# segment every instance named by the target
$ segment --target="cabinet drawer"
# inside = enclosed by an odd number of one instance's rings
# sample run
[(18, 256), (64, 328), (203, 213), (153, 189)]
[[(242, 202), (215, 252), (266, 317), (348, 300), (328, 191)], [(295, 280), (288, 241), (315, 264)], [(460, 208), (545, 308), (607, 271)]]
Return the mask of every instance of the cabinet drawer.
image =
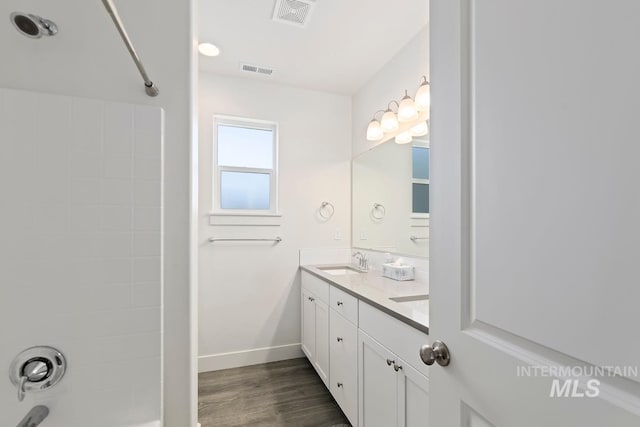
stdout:
[(329, 285), (328, 283), (305, 271), (301, 271), (301, 279), (302, 287), (315, 295), (319, 299), (329, 305)]
[(359, 303), (359, 327), (370, 336), (403, 359), (421, 373), (428, 377), (430, 368), (421, 361), (419, 353), (421, 346), (431, 343), (429, 336), (369, 305), (361, 301)]
[(330, 307), (335, 310), (356, 326), (358, 323), (358, 299), (333, 286), (330, 286)]
[(357, 380), (358, 364), (358, 338), (357, 327), (346, 319), (335, 310), (330, 309), (330, 383), (329, 388), (332, 394), (352, 425), (357, 426), (358, 402), (358, 384)]

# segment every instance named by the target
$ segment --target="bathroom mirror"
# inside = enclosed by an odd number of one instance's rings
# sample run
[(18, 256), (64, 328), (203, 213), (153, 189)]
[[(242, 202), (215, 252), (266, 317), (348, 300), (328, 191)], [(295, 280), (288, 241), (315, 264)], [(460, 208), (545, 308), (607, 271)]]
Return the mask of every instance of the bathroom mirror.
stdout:
[(352, 171), (352, 228), (353, 232), (352, 239), (354, 247), (419, 257), (429, 257), (429, 165), (430, 153), (428, 137), (414, 138), (412, 142), (407, 144), (398, 144), (392, 139), (365, 152), (353, 160)]

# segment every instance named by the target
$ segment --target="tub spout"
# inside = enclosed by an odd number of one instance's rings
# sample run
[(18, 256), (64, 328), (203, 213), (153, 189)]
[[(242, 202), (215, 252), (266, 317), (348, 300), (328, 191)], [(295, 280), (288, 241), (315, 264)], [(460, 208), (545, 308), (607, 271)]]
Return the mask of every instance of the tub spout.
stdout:
[(42, 422), (49, 414), (49, 409), (45, 406), (40, 405), (32, 408), (22, 421), (18, 423), (17, 427), (35, 427), (39, 426)]

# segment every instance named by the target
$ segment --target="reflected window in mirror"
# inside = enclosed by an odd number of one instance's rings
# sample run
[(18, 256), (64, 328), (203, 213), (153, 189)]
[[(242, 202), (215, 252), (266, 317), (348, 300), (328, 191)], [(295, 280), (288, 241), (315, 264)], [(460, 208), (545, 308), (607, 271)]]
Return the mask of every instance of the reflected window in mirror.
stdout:
[(412, 148), (412, 215), (415, 217), (428, 217), (429, 213), (429, 189), (430, 183), (429, 179), (430, 173), (430, 150), (428, 141), (414, 140)]

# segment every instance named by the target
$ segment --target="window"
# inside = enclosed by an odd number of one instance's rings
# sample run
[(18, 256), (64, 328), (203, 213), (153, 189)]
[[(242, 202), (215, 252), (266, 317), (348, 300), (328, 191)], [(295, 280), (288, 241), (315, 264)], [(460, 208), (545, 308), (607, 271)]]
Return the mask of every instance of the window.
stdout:
[(277, 125), (271, 122), (223, 117), (214, 117), (214, 212), (235, 214), (277, 213)]
[(412, 213), (416, 216), (428, 216), (429, 212), (429, 180), (430, 170), (429, 166), (430, 158), (430, 150), (428, 142), (419, 141), (415, 141), (412, 150)]

